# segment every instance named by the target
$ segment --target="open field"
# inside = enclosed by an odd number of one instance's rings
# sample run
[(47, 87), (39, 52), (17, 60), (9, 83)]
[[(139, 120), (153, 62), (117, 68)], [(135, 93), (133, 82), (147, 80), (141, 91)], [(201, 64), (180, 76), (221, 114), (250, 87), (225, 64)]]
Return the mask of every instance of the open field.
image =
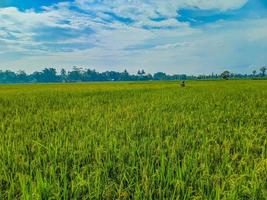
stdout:
[(267, 81), (196, 81), (187, 83), (186, 88), (180, 88), (177, 82), (102, 83), (84, 84), (0, 85), (0, 199), (166, 199), (267, 199)]

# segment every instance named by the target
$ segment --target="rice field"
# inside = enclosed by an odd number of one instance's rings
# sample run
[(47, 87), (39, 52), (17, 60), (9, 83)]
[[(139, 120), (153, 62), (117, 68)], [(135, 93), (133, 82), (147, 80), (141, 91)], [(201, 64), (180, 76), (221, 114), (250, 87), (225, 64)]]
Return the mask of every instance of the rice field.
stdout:
[(67, 84), (0, 85), (0, 199), (154, 199), (206, 199), (210, 200), (229, 199), (267, 199), (267, 81), (249, 81), (189, 81), (184, 88), (179, 87), (178, 82), (146, 82)]

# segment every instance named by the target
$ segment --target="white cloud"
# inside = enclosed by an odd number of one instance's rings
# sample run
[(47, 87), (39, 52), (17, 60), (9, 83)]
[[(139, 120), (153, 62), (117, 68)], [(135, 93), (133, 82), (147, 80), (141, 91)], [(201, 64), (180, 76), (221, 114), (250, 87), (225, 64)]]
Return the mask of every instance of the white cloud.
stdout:
[[(219, 72), (224, 68), (244, 65), (244, 72), (246, 66), (255, 65), (261, 65), (267, 62), (264, 53), (267, 47), (267, 36), (266, 19), (245, 20), (230, 22), (224, 21), (194, 29), (187, 23), (183, 23), (176, 20), (177, 12), (180, 8), (197, 7), (203, 9), (217, 9), (222, 11), (238, 8), (245, 4), (247, 0), (171, 0), (167, 2), (163, 0), (103, 0), (101, 4), (97, 4), (95, 0), (77, 0), (72, 3), (61, 3), (48, 7), (43, 7), (43, 11), (38, 13), (33, 10), (22, 12), (15, 8), (0, 8), (0, 56), (1, 62), (0, 67), (14, 67), (26, 68), (30, 71), (37, 70), (36, 66), (50, 66), (69, 67), (73, 65), (92, 66), (100, 70), (108, 70), (112, 69), (122, 70), (127, 67), (129, 71), (134, 72), (139, 68), (143, 68), (150, 72), (161, 71), (172, 73), (192, 73)], [(116, 18), (132, 19), (131, 23), (124, 23)], [(159, 17), (161, 20), (152, 20)], [(75, 9), (71, 9), (74, 5)]]
[(167, 0), (169, 1), (163, 0), (102, 0), (100, 5), (98, 0), (76, 0), (74, 3), (82, 9), (87, 10), (99, 12), (100, 11), (112, 11), (117, 14), (121, 16), (129, 17), (137, 20), (143, 18), (154, 18), (160, 15), (171, 17), (177, 17), (177, 10), (184, 8), (189, 8), (212, 9), (216, 9), (224, 11), (233, 9), (237, 9), (241, 7), (246, 4), (248, 0)]
[[(248, 0), (211, 0), (185, 0), (184, 3), (184, 4), (189, 6), (190, 7), (195, 7), (203, 9), (218, 9), (223, 11), (231, 9), (237, 9), (243, 6)], [(174, 0), (174, 2), (178, 2), (180, 1), (176, 1)]]

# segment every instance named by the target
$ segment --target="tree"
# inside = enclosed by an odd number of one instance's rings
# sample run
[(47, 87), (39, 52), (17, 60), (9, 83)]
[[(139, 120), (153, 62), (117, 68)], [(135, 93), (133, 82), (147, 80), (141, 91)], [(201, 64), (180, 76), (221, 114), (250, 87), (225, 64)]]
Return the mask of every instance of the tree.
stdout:
[(16, 83), (17, 81), (16, 73), (9, 70), (3, 71), (0, 70), (0, 83)]
[(138, 70), (136, 75), (129, 73), (126, 69), (122, 72), (113, 71), (99, 72), (93, 69), (85, 68), (73, 67), (73, 69), (69, 71), (62, 69), (58, 76), (56, 69), (52, 68), (46, 68), (42, 71), (38, 71), (28, 74), (23, 71), (14, 72), (9, 70), (4, 71), (0, 69), (0, 83), (23, 83), (46, 82), (77, 82), (100, 81), (136, 81), (159, 80), (204, 80), (213, 78), (216, 79), (222, 78), (226, 80), (233, 78), (242, 79), (251, 78), (259, 76), (266, 76), (266, 67), (262, 67), (259, 72), (257, 76), (257, 71), (253, 69), (252, 74), (231, 73), (228, 71), (224, 71), (221, 75), (215, 74), (211, 74), (209, 75), (205, 74), (197, 76), (193, 75), (188, 76), (185, 74), (176, 74), (170, 75), (163, 72), (157, 72), (153, 75), (147, 73), (143, 70)]
[(28, 81), (27, 78), (28, 78), (26, 73), (24, 72), (26, 71), (19, 70), (16, 75), (17, 77), (18, 82), (24, 83)]
[(261, 73), (262, 71), (262, 75), (264, 78), (265, 74), (267, 68), (264, 66), (260, 68)]
[(228, 71), (224, 71), (221, 75), (222, 78), (226, 80), (229, 79), (230, 75), (230, 72)]
[(142, 76), (146, 74), (144, 70), (142, 69), (143, 70), (138, 70), (137, 74), (140, 76)]
[(120, 80), (122, 81), (126, 81), (130, 80), (129, 74), (127, 70), (125, 69), (120, 75)]
[(141, 73), (143, 75), (147, 74), (146, 73), (142, 68)]
[(82, 74), (81, 76), (82, 71), (83, 70), (79, 68), (75, 66), (74, 65), (72, 72), (71, 70), (68, 74), (68, 79), (73, 82), (77, 82), (82, 80)]
[(56, 72), (57, 74), (56, 69), (52, 68), (45, 68), (42, 72), (42, 82), (57, 82), (58, 80), (58, 78), (56, 74)]
[(36, 72), (38, 71), (34, 72), (30, 75), (30, 82), (42, 82), (42, 72)]
[(100, 78), (99, 73), (94, 70), (87, 69), (86, 71), (82, 72), (82, 79), (80, 80), (85, 81), (101, 81), (101, 76)]
[(67, 73), (65, 69), (63, 68), (62, 68), (60, 73), (60, 77), (61, 81), (66, 82), (67, 80)]
[(163, 72), (158, 72), (154, 74), (153, 78), (156, 80), (162, 80), (166, 79), (166, 74)]
[(255, 77), (257, 72), (256, 70), (253, 70), (252, 75), (253, 73), (253, 77)]

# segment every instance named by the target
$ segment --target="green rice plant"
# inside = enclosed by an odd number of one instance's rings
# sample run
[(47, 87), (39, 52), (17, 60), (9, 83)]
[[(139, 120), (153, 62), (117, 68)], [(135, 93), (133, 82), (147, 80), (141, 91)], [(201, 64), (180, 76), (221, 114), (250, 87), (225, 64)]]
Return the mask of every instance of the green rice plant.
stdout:
[(186, 87), (180, 87), (177, 82), (136, 82), (114, 83), (57, 84), (0, 85), (0, 199), (211, 199), (267, 199), (267, 81), (191, 81), (186, 83)]

